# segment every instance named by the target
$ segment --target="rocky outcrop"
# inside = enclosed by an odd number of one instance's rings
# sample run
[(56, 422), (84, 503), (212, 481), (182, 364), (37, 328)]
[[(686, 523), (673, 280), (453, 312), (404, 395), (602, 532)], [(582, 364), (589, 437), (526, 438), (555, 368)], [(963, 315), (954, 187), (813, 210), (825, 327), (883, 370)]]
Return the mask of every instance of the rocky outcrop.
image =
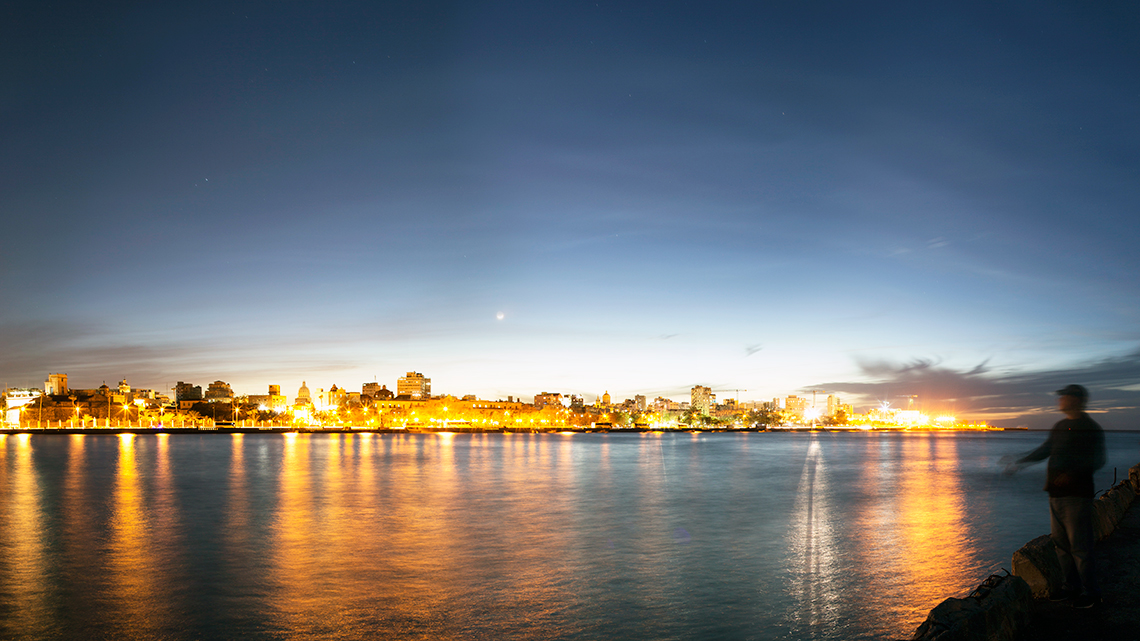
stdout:
[[(1050, 535), (1044, 535), (1034, 539), (1014, 553), (1012, 560), (1014, 575), (1021, 577), (1026, 581), (1034, 597), (1044, 599), (1052, 589), (1060, 587), (1062, 580), (1062, 573)], [(1133, 502), (1140, 487), (1140, 464), (1129, 469), (1129, 478), (1122, 481), (1094, 502), (1094, 529), (1097, 541), (1107, 538), (1114, 530)]]
[(933, 609), (926, 620), (915, 632), (912, 641), (1002, 641), (1016, 639), (1029, 622), (1031, 596), (1029, 588), (1025, 581), (1019, 577), (1007, 574), (991, 576), (964, 599), (952, 598), (947, 599)]
[[(1013, 554), (1013, 574), (991, 576), (965, 599), (951, 598), (936, 606), (912, 637), (913, 641), (999, 641), (1015, 639), (1028, 626), (1032, 597), (1046, 597), (1051, 586), (1059, 586), (1062, 579), (1060, 566), (1049, 534), (1034, 539)], [(1098, 541), (1108, 537), (1115, 529), (1140, 491), (1140, 464), (1129, 469), (1129, 477), (1100, 497), (1094, 504), (1094, 527)]]

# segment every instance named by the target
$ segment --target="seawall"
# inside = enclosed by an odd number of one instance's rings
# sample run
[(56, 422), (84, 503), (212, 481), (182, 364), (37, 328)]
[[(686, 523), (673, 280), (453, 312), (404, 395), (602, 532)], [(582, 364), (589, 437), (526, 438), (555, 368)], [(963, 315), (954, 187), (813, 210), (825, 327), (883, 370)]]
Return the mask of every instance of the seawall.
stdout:
[[(1029, 624), (1033, 598), (1046, 598), (1051, 588), (1060, 587), (1061, 569), (1049, 534), (1033, 539), (1013, 554), (1013, 574), (992, 575), (964, 599), (950, 598), (935, 607), (911, 637), (913, 641), (949, 641), (982, 640), (993, 641), (1017, 639)], [(1140, 464), (1129, 469), (1129, 476), (1094, 501), (1094, 529), (1098, 543), (1112, 534), (1140, 492)]]

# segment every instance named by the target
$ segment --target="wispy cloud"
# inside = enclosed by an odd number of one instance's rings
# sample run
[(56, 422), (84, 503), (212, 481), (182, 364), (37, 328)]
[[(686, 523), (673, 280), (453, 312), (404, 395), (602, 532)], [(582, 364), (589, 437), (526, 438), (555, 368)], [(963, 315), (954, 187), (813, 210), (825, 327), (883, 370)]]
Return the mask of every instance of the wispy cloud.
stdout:
[(994, 372), (986, 360), (969, 369), (957, 369), (944, 366), (934, 359), (917, 359), (902, 363), (877, 360), (858, 360), (859, 368), (867, 380), (822, 382), (818, 387), (858, 396), (868, 401), (876, 399), (894, 402), (904, 396), (917, 395), (922, 406), (934, 410), (952, 410), (963, 416), (987, 420), (1003, 426), (1025, 425), (1034, 428), (1045, 428), (1057, 419), (1052, 392), (1070, 383), (1079, 383), (1091, 389), (1091, 409), (1106, 428), (1134, 429), (1140, 426), (1140, 349), (1120, 356), (1101, 359), (1067, 368), (1014, 372)]

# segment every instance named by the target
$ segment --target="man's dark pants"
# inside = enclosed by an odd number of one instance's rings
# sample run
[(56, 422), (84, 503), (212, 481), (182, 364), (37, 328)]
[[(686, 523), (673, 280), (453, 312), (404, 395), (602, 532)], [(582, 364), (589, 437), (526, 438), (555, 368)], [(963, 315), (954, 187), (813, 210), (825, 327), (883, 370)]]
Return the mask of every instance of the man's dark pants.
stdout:
[(1051, 518), (1051, 536), (1063, 573), (1066, 588), (1093, 596), (1099, 596), (1099, 588), (1096, 581), (1094, 563), (1092, 555), (1095, 542), (1093, 527), (1093, 499), (1081, 497), (1051, 497), (1049, 501)]

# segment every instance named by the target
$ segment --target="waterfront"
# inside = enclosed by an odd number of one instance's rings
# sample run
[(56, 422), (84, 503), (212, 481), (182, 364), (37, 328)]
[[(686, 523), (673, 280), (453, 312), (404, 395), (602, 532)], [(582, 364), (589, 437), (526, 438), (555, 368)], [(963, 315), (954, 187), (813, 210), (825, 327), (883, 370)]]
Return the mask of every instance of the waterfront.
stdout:
[[(827, 433), (695, 434), (352, 434), (4, 435), (0, 449), (0, 636), (22, 638), (328, 638), (810, 638), (821, 639), (906, 637), (939, 600), (966, 593), (1026, 541), (1049, 530), (1039, 468), (1002, 478), (996, 461), (1001, 455), (1028, 450), (1046, 438), (1044, 432)], [(1101, 490), (1140, 458), (1140, 434), (1108, 433), (1109, 464), (1096, 478)]]

